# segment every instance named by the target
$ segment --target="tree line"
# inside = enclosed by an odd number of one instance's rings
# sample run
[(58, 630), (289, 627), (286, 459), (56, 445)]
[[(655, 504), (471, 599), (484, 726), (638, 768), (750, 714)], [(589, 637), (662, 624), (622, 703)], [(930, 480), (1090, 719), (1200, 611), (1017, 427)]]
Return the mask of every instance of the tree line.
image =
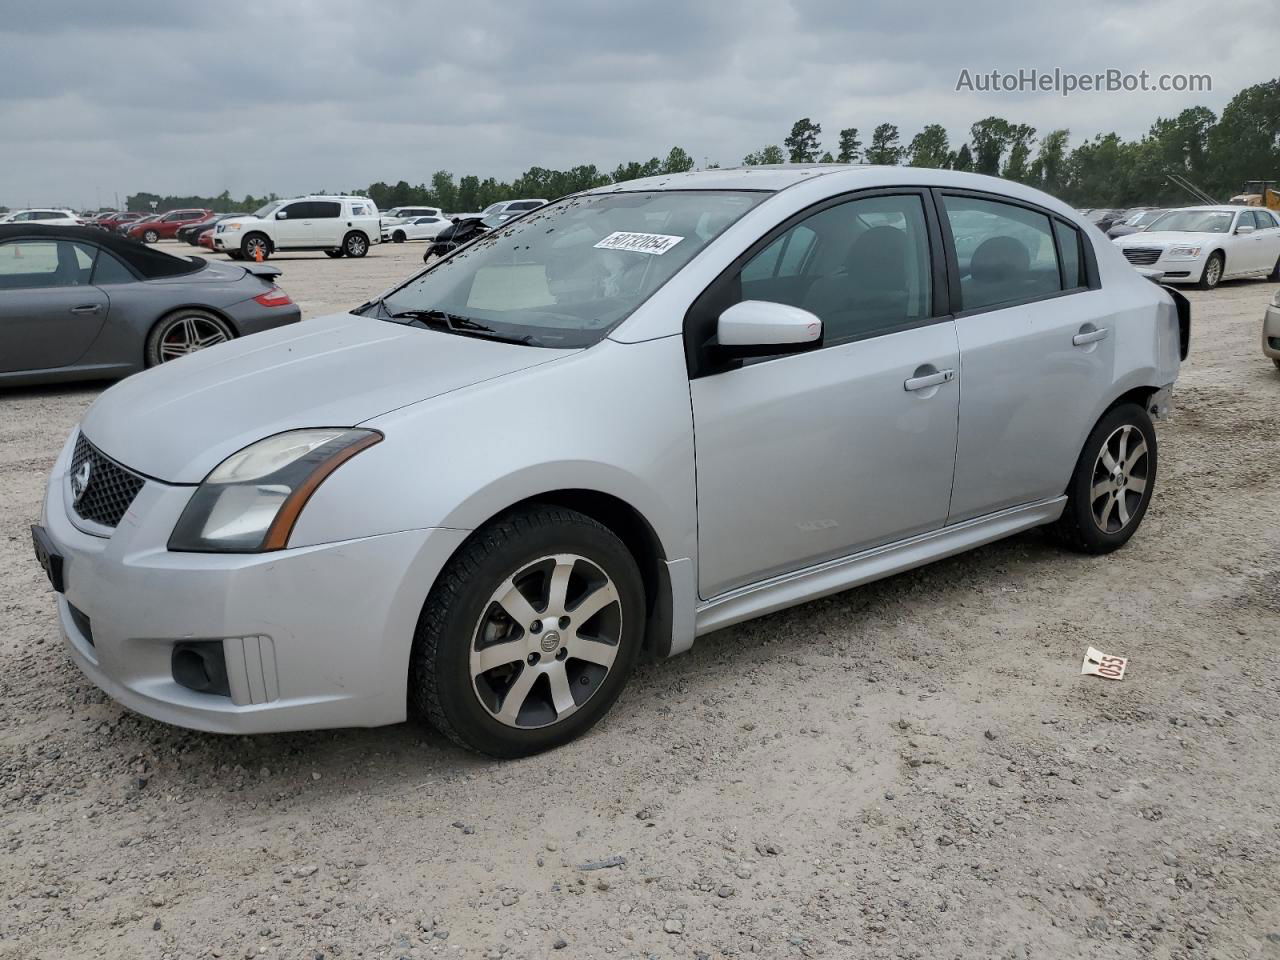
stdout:
[[(972, 123), (965, 141), (953, 145), (943, 124), (928, 124), (905, 141), (897, 125), (886, 122), (873, 127), (865, 144), (861, 127), (840, 127), (834, 144), (824, 149), (822, 124), (808, 117), (796, 121), (781, 145), (768, 144), (742, 158), (743, 165), (825, 162), (907, 165), (978, 172), (1029, 184), (1079, 206), (1122, 207), (1146, 203), (1168, 205), (1193, 202), (1187, 194), (1169, 180), (1170, 174), (1182, 175), (1219, 200), (1238, 192), (1247, 180), (1280, 179), (1280, 78), (1240, 90), (1219, 115), (1204, 106), (1188, 107), (1172, 118), (1158, 117), (1144, 136), (1128, 141), (1114, 132), (1096, 135), (1072, 147), (1068, 128), (1041, 131), (994, 115)], [(534, 166), (510, 182), (440, 170), (420, 184), (379, 182), (345, 192), (369, 197), (382, 209), (409, 205), (438, 206), (449, 212), (477, 211), (497, 201), (525, 197), (553, 198), (615, 182), (693, 169), (695, 161), (678, 145), (664, 157), (623, 163), (607, 173), (592, 164), (557, 170)], [(128, 197), (128, 209), (146, 211), (189, 207), (206, 207), (221, 212), (252, 211), (278, 196), (233, 198), (227, 191), (216, 197), (179, 197), (140, 193)]]

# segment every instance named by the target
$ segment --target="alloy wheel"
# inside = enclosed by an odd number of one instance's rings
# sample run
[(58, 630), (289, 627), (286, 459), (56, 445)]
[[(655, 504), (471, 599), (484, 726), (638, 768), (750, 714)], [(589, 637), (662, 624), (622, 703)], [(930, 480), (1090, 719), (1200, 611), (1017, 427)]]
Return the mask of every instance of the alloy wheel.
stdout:
[(230, 339), (225, 329), (207, 318), (199, 316), (188, 316), (177, 319), (164, 334), (160, 340), (159, 353), (161, 362), (166, 362), (226, 341)]
[(504, 725), (525, 729), (549, 726), (575, 713), (601, 688), (617, 657), (622, 636), (622, 608), (618, 587), (598, 565), (577, 554), (556, 554), (533, 561), (506, 578), (492, 594), (473, 633), (468, 660), (474, 693), (487, 712)]
[(1222, 265), (1220, 259), (1216, 256), (1211, 258), (1206, 266), (1205, 283), (1210, 287), (1215, 286), (1220, 281), (1222, 270)]
[(1118, 533), (1126, 527), (1137, 512), (1147, 491), (1149, 472), (1148, 446), (1143, 434), (1134, 426), (1125, 424), (1113, 431), (1102, 446), (1094, 467), (1090, 499), (1091, 511), (1095, 524), (1102, 532), (1110, 534)]

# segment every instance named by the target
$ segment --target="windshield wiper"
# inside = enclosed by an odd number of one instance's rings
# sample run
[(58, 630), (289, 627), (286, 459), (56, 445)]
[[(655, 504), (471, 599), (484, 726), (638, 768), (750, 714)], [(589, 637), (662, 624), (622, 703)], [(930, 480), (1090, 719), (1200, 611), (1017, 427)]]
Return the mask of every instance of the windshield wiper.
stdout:
[(406, 320), (418, 323), (427, 328), (442, 329), (463, 335), (475, 336), (502, 342), (528, 345), (535, 341), (531, 335), (518, 336), (501, 333), (493, 328), (467, 317), (436, 309), (398, 311), (390, 314), (391, 320)]

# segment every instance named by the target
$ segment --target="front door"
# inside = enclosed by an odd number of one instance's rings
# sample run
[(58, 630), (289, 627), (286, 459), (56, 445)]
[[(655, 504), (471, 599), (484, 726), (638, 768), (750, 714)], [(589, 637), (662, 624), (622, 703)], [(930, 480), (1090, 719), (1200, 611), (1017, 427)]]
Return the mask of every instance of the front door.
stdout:
[(110, 301), (102, 291), (89, 283), (93, 264), (93, 249), (65, 240), (35, 239), (10, 241), (0, 245), (0, 372), (50, 369), (75, 364), (95, 340), (107, 316)]
[(925, 195), (901, 192), (846, 199), (782, 227), (740, 270), (720, 278), (695, 306), (719, 311), (737, 300), (767, 300), (803, 307), (823, 319), (823, 347), (806, 353), (744, 362), (730, 369), (695, 369), (691, 382), (696, 448), (700, 593), (704, 598), (851, 553), (940, 528), (946, 519), (952, 482), (960, 385), (955, 324), (939, 314), (930, 249), (940, 245)]
[(296, 201), (286, 205), (275, 214), (274, 239), (276, 248), (290, 248), (313, 246), (314, 226), (311, 216), (311, 203), (304, 201)]

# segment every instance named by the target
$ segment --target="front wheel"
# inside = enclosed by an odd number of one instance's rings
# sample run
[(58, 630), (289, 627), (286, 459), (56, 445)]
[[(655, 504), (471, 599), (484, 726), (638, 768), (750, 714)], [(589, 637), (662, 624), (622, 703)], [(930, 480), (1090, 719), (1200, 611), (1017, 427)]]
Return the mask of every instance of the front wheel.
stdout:
[(1204, 268), (1199, 284), (1200, 289), (1209, 290), (1213, 289), (1221, 282), (1224, 266), (1224, 255), (1216, 250), (1209, 258)]
[(157, 232), (153, 230), (146, 230), (143, 237), (145, 243), (152, 244), (158, 242), (159, 236)]
[(406, 240), (406, 234), (402, 231), (394, 231), (392, 238), (395, 243), (404, 243)]
[(363, 257), (367, 254), (369, 246), (369, 242), (367, 238), (364, 234), (353, 231), (345, 237), (341, 249), (345, 255), (354, 258), (359, 258)]
[(1093, 554), (1109, 553), (1123, 546), (1137, 530), (1149, 505), (1156, 481), (1158, 449), (1154, 426), (1145, 409), (1137, 404), (1123, 404), (1114, 408), (1101, 418), (1086, 442), (1067, 490), (1068, 500), (1061, 518), (1050, 529), (1059, 541), (1076, 551)]
[(418, 712), (459, 745), (497, 757), (510, 758), (529, 755), (564, 744), (585, 732), (603, 717), (620, 693), (637, 658), (644, 633), (645, 608), (642, 582), (635, 560), (618, 537), (600, 523), (578, 512), (545, 504), (504, 515), (475, 533), (448, 564), (427, 597), (415, 635), (410, 672), (410, 698)]
[(253, 233), (243, 239), (241, 249), (242, 258), (249, 261), (267, 260), (271, 253), (271, 247), (267, 237), (262, 234)]

